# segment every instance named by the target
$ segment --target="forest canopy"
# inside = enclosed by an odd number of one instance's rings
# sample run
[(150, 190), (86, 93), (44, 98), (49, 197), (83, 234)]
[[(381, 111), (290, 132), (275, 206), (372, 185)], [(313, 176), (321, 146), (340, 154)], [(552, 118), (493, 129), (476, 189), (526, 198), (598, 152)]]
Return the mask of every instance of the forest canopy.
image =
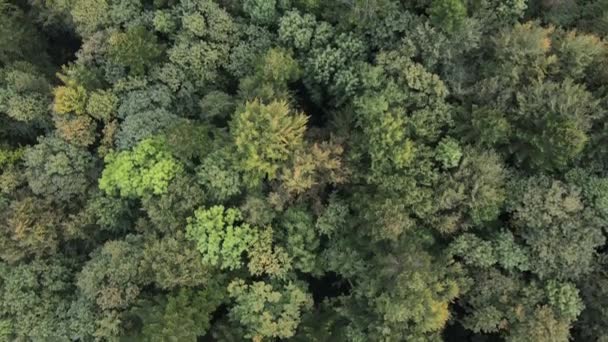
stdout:
[(608, 342), (608, 0), (0, 0), (0, 341), (405, 341)]

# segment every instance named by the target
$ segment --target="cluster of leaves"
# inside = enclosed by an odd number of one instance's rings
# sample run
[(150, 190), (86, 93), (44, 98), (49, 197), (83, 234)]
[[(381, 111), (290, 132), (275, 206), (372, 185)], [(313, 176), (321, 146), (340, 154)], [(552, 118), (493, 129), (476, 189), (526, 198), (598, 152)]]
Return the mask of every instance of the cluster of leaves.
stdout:
[(608, 148), (608, 1), (476, 0), (363, 0), (341, 1), (297, 0), (0, 0), (0, 341), (441, 341), (608, 341)]

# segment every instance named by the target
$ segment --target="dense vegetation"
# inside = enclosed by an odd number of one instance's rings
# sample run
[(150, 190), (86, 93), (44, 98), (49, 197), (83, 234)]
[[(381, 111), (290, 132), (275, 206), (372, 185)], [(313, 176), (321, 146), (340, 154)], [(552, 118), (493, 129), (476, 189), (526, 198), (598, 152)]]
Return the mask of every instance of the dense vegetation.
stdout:
[(508, 341), (513, 342), (608, 341), (608, 32), (608, 0), (0, 0), (0, 341)]

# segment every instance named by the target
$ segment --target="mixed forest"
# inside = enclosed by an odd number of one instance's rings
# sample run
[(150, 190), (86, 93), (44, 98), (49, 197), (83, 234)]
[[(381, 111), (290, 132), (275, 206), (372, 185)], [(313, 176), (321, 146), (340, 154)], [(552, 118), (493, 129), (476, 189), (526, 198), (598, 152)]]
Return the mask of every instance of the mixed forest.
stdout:
[(345, 341), (608, 342), (608, 0), (0, 0), (0, 341)]

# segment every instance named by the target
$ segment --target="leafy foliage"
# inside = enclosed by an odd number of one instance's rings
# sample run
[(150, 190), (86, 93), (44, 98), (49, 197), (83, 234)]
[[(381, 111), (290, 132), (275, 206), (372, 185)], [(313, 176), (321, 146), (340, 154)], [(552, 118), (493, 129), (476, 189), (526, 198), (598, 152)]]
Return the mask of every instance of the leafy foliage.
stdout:
[(35, 121), (44, 121), (47, 114), (50, 101), (50, 85), (46, 77), (37, 70), (36, 66), (26, 62), (18, 62), (4, 68), (0, 69), (0, 78), (2, 81), (2, 87), (0, 91), (0, 112), (4, 113), (15, 120), (28, 122)]
[(167, 191), (170, 182), (181, 170), (181, 166), (171, 155), (162, 139), (146, 139), (140, 143), (131, 151), (125, 151), (111, 154), (105, 157), (106, 166), (99, 181), (99, 188), (110, 194), (118, 193), (124, 197), (138, 196), (141, 197), (147, 194), (161, 194)]
[(136, 237), (132, 236), (126, 240), (109, 241), (91, 255), (91, 258), (78, 274), (77, 285), (82, 292), (85, 298), (95, 303), (103, 310), (126, 308), (134, 302), (140, 293), (144, 280), (138, 266), (141, 258), (141, 241)]
[(120, 32), (112, 34), (109, 38), (108, 42), (109, 46), (108, 51), (110, 61), (117, 63), (129, 68), (130, 71), (135, 74), (142, 74), (145, 70), (146, 66), (154, 62), (160, 55), (162, 51), (156, 41), (156, 37), (152, 34), (146, 31), (144, 27), (139, 26), (130, 28), (124, 33)]
[(608, 44), (608, 0), (347, 0), (0, 0), (0, 340), (14, 341), (452, 341), (608, 341), (608, 278), (606, 274), (608, 223)]
[(258, 100), (246, 103), (245, 108), (237, 114), (230, 127), (240, 161), (239, 166), (246, 174), (250, 182), (256, 183), (265, 177), (272, 179), (276, 178), (278, 171), (287, 161), (292, 153), (302, 146), (304, 132), (306, 128), (307, 117), (301, 113), (292, 114), (286, 101), (275, 101), (267, 105)]
[(460, 0), (433, 0), (429, 10), (429, 14), (432, 22), (449, 32), (459, 28), (460, 25), (462, 25), (464, 17), (466, 17), (466, 8), (464, 3)]
[(196, 341), (198, 336), (202, 336), (209, 329), (212, 311), (215, 311), (223, 299), (220, 295), (220, 291), (213, 287), (200, 291), (195, 291), (187, 289), (183, 289), (178, 292), (160, 300), (160, 303), (155, 305), (146, 303), (138, 310), (143, 317), (143, 326), (141, 336), (142, 340), (154, 340), (161, 339), (187, 341)]
[(28, 149), (24, 154), (25, 174), (29, 185), (34, 193), (40, 195), (52, 195), (56, 199), (62, 201), (68, 201), (74, 197), (83, 195), (90, 185), (87, 179), (93, 166), (94, 158), (88, 151), (68, 143), (56, 137), (46, 137), (40, 139), (38, 144)]
[(199, 251), (203, 256), (203, 263), (212, 266), (218, 267), (222, 269), (236, 269), (242, 266), (241, 254), (249, 249), (255, 238), (255, 229), (246, 224), (238, 225), (238, 223), (242, 218), (240, 211), (232, 208), (226, 209), (222, 206), (215, 206), (208, 209), (200, 209), (196, 211), (194, 217), (189, 219), (188, 225), (186, 228), (187, 238), (195, 242)]
[(310, 295), (295, 284), (289, 283), (276, 289), (273, 285), (262, 282), (255, 282), (249, 285), (239, 279), (232, 282), (228, 287), (229, 296), (237, 303), (230, 313), (232, 319), (244, 325), (247, 331), (245, 337), (255, 340), (260, 340), (264, 338), (288, 338), (294, 335), (303, 311), (310, 309), (312, 302)]

